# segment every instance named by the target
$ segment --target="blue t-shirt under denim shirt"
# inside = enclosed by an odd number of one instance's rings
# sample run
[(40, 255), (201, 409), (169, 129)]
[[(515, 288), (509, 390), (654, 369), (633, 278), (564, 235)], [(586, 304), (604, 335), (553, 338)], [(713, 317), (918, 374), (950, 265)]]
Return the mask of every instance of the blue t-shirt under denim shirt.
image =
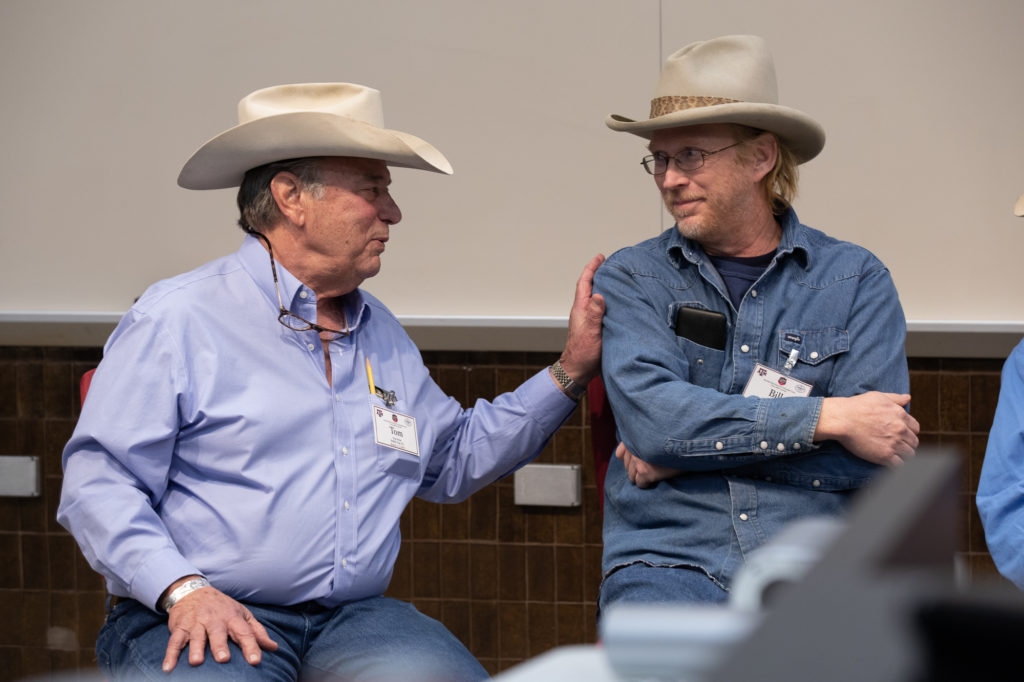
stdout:
[(752, 257), (718, 256), (709, 256), (709, 259), (722, 278), (734, 307), (739, 308), (742, 298), (761, 275), (774, 257), (775, 251)]

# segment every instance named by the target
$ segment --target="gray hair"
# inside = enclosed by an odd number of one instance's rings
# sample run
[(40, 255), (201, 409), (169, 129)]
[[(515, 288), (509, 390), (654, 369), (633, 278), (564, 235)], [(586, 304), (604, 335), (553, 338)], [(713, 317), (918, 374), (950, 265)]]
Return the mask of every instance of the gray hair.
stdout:
[(237, 201), (240, 214), (238, 225), (247, 233), (269, 229), (283, 217), (270, 190), (270, 182), (281, 171), (293, 173), (298, 179), (301, 187), (310, 192), (315, 199), (322, 199), (325, 191), (321, 162), (323, 157), (305, 157), (274, 162), (253, 168), (246, 172), (238, 190)]

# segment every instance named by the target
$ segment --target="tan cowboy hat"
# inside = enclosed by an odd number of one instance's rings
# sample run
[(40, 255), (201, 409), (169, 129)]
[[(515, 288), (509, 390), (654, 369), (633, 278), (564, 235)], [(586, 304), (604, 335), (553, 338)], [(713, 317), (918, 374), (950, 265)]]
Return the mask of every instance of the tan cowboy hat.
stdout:
[(390, 165), (452, 174), (452, 167), (442, 153), (424, 140), (409, 134), (384, 128), (381, 96), (378, 90), (360, 85), (345, 83), (307, 83), (275, 86), (255, 91), (241, 100), (238, 106), (238, 125), (209, 140), (192, 155), (179, 174), (178, 184), (185, 189), (216, 189), (238, 186), (247, 170), (275, 161), (312, 156), (349, 156), (384, 160)]
[(1014, 207), (1014, 215), (1020, 217), (1024, 217), (1024, 193), (1018, 197)]
[(747, 35), (733, 35), (690, 44), (671, 55), (663, 66), (648, 120), (636, 120), (612, 114), (605, 121), (612, 130), (628, 132), (647, 138), (660, 129), (714, 123), (735, 123), (775, 133), (802, 163), (814, 158), (824, 146), (825, 132), (818, 123), (802, 112), (778, 104), (777, 84), (773, 60), (762, 37)]

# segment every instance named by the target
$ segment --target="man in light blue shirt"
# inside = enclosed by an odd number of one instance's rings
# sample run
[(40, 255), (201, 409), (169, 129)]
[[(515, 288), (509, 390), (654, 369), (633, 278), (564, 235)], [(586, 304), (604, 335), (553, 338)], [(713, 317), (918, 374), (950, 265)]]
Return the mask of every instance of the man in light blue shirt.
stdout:
[(611, 115), (607, 126), (650, 141), (643, 167), (651, 174), (675, 225), (656, 237), (613, 254), (597, 273), (594, 289), (605, 297), (603, 375), (621, 442), (606, 474), (601, 609), (618, 601), (724, 602), (732, 580), (748, 555), (789, 522), (807, 516), (840, 513), (855, 490), (867, 483), (880, 466), (896, 466), (915, 453), (919, 424), (907, 413), (909, 381), (904, 349), (905, 319), (888, 269), (868, 251), (801, 224), (790, 204), (796, 192), (797, 166), (817, 155), (824, 146), (824, 130), (804, 113), (778, 104), (774, 64), (763, 40), (755, 36), (728, 36), (690, 44), (667, 58), (647, 120)]
[(239, 104), (240, 123), (202, 146), (182, 169), (178, 184), (191, 190), (239, 186), (240, 224), (248, 235), (238, 252), (152, 286), (127, 313), (108, 341), (75, 431), (64, 452), (64, 486), (57, 518), (74, 534), (91, 565), (106, 577), (112, 602), (96, 648), (100, 667), (114, 679), (159, 675), (263, 679), (479, 679), (487, 673), (444, 627), (402, 602), (383, 598), (399, 548), (399, 518), (413, 496), (439, 502), (459, 501), (533, 458), (574, 409), (582, 388), (598, 370), (603, 302), (589, 288), (601, 256), (589, 263), (578, 283), (565, 350), (558, 362), (509, 393), (466, 410), (434, 384), (417, 350), (388, 308), (358, 286), (379, 271), (381, 255), (401, 212), (389, 193), (389, 164), (447, 173), (452, 169), (440, 152), (418, 137), (383, 128), (379, 92), (353, 84), (305, 84), (271, 87), (251, 94)]
[[(1019, 588), (1024, 589), (1024, 341), (1021, 341), (1010, 354), (1002, 370), (1000, 392), (996, 412), (989, 434), (984, 461), (978, 484), (976, 503), (984, 529), (988, 549), (999, 571)], [(1015, 206), (1015, 215), (1024, 217), (1024, 195), (1020, 195)]]

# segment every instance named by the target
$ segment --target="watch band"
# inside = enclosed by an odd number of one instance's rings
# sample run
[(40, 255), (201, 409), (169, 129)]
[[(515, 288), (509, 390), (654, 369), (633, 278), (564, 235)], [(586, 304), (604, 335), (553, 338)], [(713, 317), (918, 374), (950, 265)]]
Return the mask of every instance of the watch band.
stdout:
[(561, 365), (560, 360), (556, 360), (556, 362), (550, 367), (552, 375), (567, 396), (576, 401), (580, 400), (586, 391), (586, 385), (577, 383), (570, 378)]
[(209, 581), (204, 577), (198, 577), (186, 581), (170, 592), (161, 605), (164, 611), (168, 612), (176, 603), (189, 594), (197, 590), (210, 585)]

